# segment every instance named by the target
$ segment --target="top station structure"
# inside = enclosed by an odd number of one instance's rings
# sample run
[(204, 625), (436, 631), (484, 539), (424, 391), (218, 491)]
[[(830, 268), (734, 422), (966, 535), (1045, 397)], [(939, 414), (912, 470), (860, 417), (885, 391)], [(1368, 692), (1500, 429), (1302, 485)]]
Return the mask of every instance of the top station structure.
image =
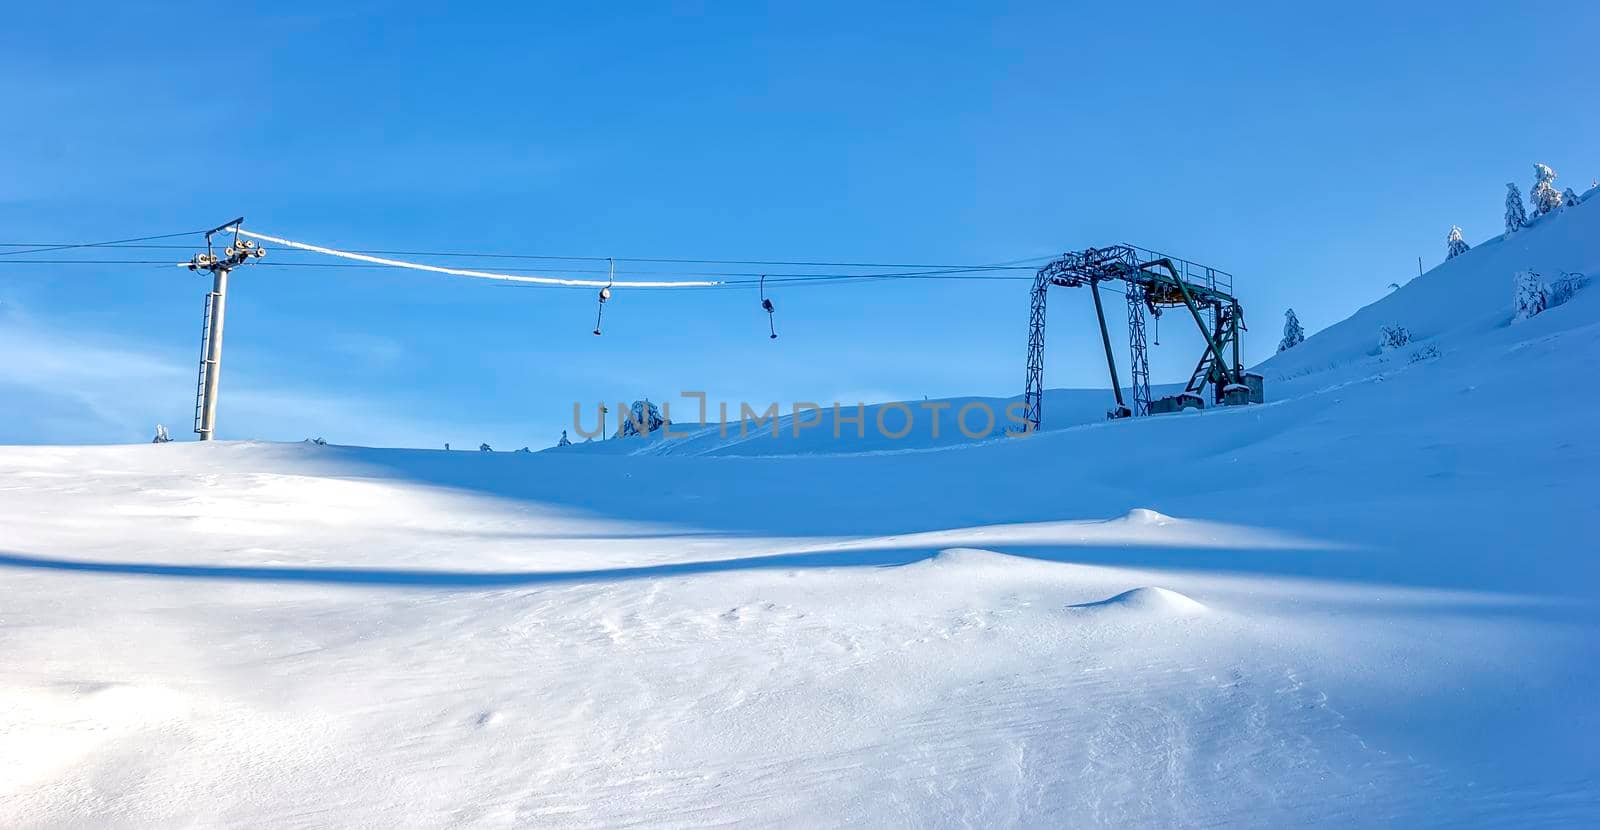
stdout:
[[(1032, 431), (1042, 426), (1044, 346), (1047, 295), (1050, 287), (1090, 287), (1116, 404), (1107, 417), (1115, 419), (1204, 407), (1207, 389), (1214, 405), (1235, 405), (1264, 402), (1263, 377), (1243, 370), (1240, 355), (1240, 331), (1244, 331), (1243, 310), (1234, 293), (1231, 273), (1127, 244), (1067, 253), (1039, 268), (1032, 288), (1025, 397), (1026, 417)], [(1146, 312), (1159, 319), (1164, 310), (1183, 307), (1201, 332), (1205, 347), (1182, 393), (1151, 401), (1145, 319)], [(1099, 287), (1102, 282), (1118, 282), (1126, 300), (1129, 347), (1131, 352), (1130, 402), (1124, 398)]]

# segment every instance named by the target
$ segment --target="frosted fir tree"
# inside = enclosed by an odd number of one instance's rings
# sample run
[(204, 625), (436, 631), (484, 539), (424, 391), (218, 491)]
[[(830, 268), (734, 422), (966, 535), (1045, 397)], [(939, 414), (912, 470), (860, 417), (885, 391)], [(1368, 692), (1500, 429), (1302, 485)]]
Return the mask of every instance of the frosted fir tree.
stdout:
[(567, 447), (573, 445), (569, 438), (566, 430), (563, 430), (556, 447)]
[(1549, 284), (1546, 294), (1546, 308), (1552, 308), (1561, 305), (1570, 300), (1579, 291), (1587, 286), (1590, 278), (1579, 272), (1563, 272), (1561, 276)]
[(1283, 333), (1278, 349), (1280, 353), (1299, 344), (1305, 340), (1303, 328), (1292, 308), (1286, 311)]
[(1505, 203), (1505, 225), (1507, 234), (1513, 233), (1527, 224), (1527, 216), (1521, 195), (1514, 183), (1507, 183), (1508, 190)]
[(1562, 194), (1562, 207), (1573, 207), (1579, 205), (1579, 200), (1577, 195), (1570, 186), (1564, 190)]
[(1470, 247), (1464, 240), (1459, 226), (1453, 226), (1447, 237), (1447, 260), (1455, 257), (1468, 251)]
[(161, 424), (156, 424), (155, 433), (152, 443), (167, 443), (173, 440), (165, 426)]
[(486, 443), (482, 443), (479, 448), (479, 452), (493, 452), (491, 446)]
[(1411, 337), (1407, 328), (1399, 324), (1388, 324), (1380, 327), (1380, 350), (1387, 351), (1397, 349), (1409, 344)]
[(658, 407), (647, 399), (633, 402), (619, 427), (619, 435), (625, 437), (646, 433), (652, 433), (660, 430), (665, 422)]
[(1530, 193), (1530, 201), (1536, 214), (1541, 216), (1549, 213), (1561, 206), (1561, 196), (1554, 186), (1554, 182), (1557, 174), (1549, 167), (1543, 164), (1535, 164), (1536, 182)]
[(1518, 271), (1514, 278), (1514, 309), (1513, 322), (1525, 320), (1542, 313), (1548, 307), (1549, 290), (1539, 274), (1530, 270)]

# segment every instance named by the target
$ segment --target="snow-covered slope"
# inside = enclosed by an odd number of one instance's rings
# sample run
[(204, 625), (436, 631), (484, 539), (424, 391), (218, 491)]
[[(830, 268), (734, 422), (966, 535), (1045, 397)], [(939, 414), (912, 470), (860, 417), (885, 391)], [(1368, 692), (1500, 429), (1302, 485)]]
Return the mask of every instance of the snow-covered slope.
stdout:
[[(624, 440), (591, 441), (564, 448), (550, 448), (547, 452), (620, 455), (741, 456), (836, 454), (914, 450), (970, 444), (984, 436), (997, 437), (1021, 426), (1021, 410), (1016, 410), (1017, 420), (1007, 420), (1007, 406), (1021, 401), (1021, 396), (1006, 398), (976, 396), (900, 402), (872, 403), (851, 401), (815, 403), (815, 410), (804, 407), (804, 402), (784, 402), (779, 405), (776, 431), (765, 414), (773, 402), (738, 402), (729, 405), (725, 426), (719, 425), (716, 409), (709, 410), (707, 428), (697, 424), (696, 399), (675, 401), (674, 417), (688, 410), (688, 419), (680, 418), (666, 438), (660, 431), (647, 436), (633, 435)], [(1047, 430), (1103, 421), (1111, 396), (1105, 389), (1056, 389), (1045, 391), (1044, 407), (1049, 414)], [(980, 406), (967, 414), (965, 424), (957, 423), (964, 406)], [(741, 403), (751, 407), (741, 431)], [(587, 414), (584, 423), (592, 427), (599, 418)], [(837, 425), (833, 408), (836, 402), (840, 409)], [(795, 428), (797, 405), (802, 426)], [(987, 413), (992, 413), (993, 424), (986, 423)]]
[[(774, 454), (455, 453), (258, 444), (0, 449), (0, 826), (607, 826), (736, 824), (910, 826), (1590, 826), (1599, 813), (1600, 564), (1593, 375), (1600, 366), (1600, 287), (1529, 321), (1507, 325), (1514, 270), (1595, 270), (1599, 211), (1592, 202), (1453, 261), (1265, 365), (1279, 392), (1266, 406), (1075, 426), (1030, 437), (907, 452)], [(1371, 353), (1379, 320), (1400, 322), (1441, 351), (1436, 359)]]
[(1381, 366), (1377, 356), (1380, 326), (1398, 324), (1407, 328), (1412, 338), (1412, 346), (1384, 359), (1405, 359), (1430, 343), (1446, 351), (1460, 346), (1470, 348), (1510, 324), (1514, 273), (1530, 269), (1552, 282), (1565, 273), (1581, 273), (1600, 283), (1600, 199), (1588, 198), (1583, 203), (1540, 218), (1531, 226), (1509, 235), (1492, 238), (1465, 253), (1438, 266), (1294, 348), (1277, 355), (1257, 367), (1271, 381), (1291, 381), (1331, 369)]
[[(1600, 200), (1589, 198), (1583, 204), (1536, 219), (1533, 225), (1507, 237), (1494, 237), (1459, 257), (1447, 261), (1298, 346), (1252, 368), (1268, 377), (1267, 399), (1277, 401), (1312, 393), (1331, 382), (1373, 374), (1429, 349), (1446, 351), (1473, 344), (1507, 326), (1511, 315), (1512, 277), (1517, 271), (1533, 270), (1552, 282), (1565, 273), (1600, 276)], [(996, 415), (995, 436), (1018, 425), (1005, 419), (1006, 407), (1021, 400), (1021, 396), (1006, 398), (957, 398), (904, 402), (905, 409), (883, 413), (885, 431), (901, 432), (906, 412), (912, 414), (908, 433), (901, 437), (887, 437), (876, 427), (881, 410), (901, 404), (869, 404), (864, 408), (865, 436), (849, 421), (835, 427), (830, 401), (818, 414), (802, 413), (808, 425), (796, 431), (792, 414), (782, 416), (776, 436), (768, 425), (752, 421), (741, 436), (737, 403), (732, 405), (727, 428), (700, 429), (692, 423), (674, 428), (690, 437), (662, 440), (660, 435), (617, 442), (594, 442), (555, 451), (576, 453), (750, 456), (900, 451), (974, 443), (956, 421), (962, 407), (975, 402)], [(1074, 427), (1101, 422), (1113, 399), (1106, 389), (1052, 389), (1044, 394), (1045, 431)], [(1410, 345), (1393, 353), (1379, 352), (1380, 326), (1404, 325), (1413, 339)], [(1276, 315), (1255, 312), (1253, 338), (1276, 339)], [(694, 418), (693, 400), (675, 402), (680, 422)], [(968, 431), (981, 433), (985, 421), (981, 410), (969, 415)], [(1153, 387), (1155, 398), (1181, 391), (1181, 383)], [(840, 402), (847, 419), (855, 413), (854, 402)], [(752, 411), (764, 409), (768, 402), (759, 402)]]

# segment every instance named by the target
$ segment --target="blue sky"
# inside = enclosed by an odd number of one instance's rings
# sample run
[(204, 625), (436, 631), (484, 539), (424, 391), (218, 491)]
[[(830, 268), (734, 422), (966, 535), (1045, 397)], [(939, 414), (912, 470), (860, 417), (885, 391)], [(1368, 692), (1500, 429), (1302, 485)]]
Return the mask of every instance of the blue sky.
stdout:
[[(205, 228), (241, 214), (259, 231), (340, 247), (619, 257), (623, 275), (665, 269), (629, 257), (937, 263), (999, 262), (1126, 240), (1232, 270), (1252, 328), (1244, 343), (1252, 362), (1272, 353), (1288, 305), (1313, 330), (1335, 322), (1441, 258), (1451, 223), (1473, 242), (1499, 233), (1505, 181), (1527, 190), (1537, 160), (1581, 192), (1600, 171), (1600, 78), (1591, 59), (1600, 10), (1595, 4), (1140, 4), (625, 4), (576, 10), (520, 5), (278, 3), (236, 5), (157, 3), (23, 4), (0, 31), (0, 242), (88, 241)], [(606, 337), (593, 338), (593, 291), (523, 289), (422, 274), (338, 268), (257, 267), (236, 275), (230, 298), (219, 436), (425, 446), (548, 446), (570, 421), (571, 402), (672, 396), (686, 388), (734, 401), (886, 399), (1021, 393), (1026, 340), (1027, 283), (926, 282), (775, 289), (781, 339), (769, 341), (755, 291), (620, 292), (607, 309)], [(204, 281), (165, 265), (0, 264), (0, 442), (142, 441), (159, 420), (188, 436)], [(1087, 295), (1052, 295), (1047, 385), (1102, 385), (1104, 372)], [(1157, 382), (1186, 375), (1199, 348), (1166, 326), (1152, 365)], [(73, 251), (76, 259), (187, 259), (178, 250)]]

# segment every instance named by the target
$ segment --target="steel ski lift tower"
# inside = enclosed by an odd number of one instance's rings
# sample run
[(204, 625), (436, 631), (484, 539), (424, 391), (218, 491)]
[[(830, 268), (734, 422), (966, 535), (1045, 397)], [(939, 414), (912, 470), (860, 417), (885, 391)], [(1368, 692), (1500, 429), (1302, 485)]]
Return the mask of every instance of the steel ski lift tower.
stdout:
[[(1115, 402), (1107, 417), (1116, 419), (1202, 406), (1208, 384), (1214, 404), (1229, 405), (1263, 401), (1261, 376), (1242, 371), (1239, 335), (1244, 328), (1242, 308), (1232, 293), (1232, 278), (1229, 273), (1126, 244), (1064, 254), (1039, 269), (1032, 287), (1025, 395), (1026, 417), (1030, 430), (1038, 430), (1042, 422), (1043, 374), (1047, 292), (1051, 286), (1089, 287), (1094, 303)], [(1164, 309), (1184, 307), (1197, 326), (1206, 345), (1182, 394), (1151, 402), (1144, 312), (1148, 311), (1159, 320)], [(1131, 360), (1131, 404), (1124, 398), (1101, 298), (1100, 283), (1117, 282), (1126, 296)]]
[[(202, 442), (214, 439), (228, 279), (232, 270), (264, 255), (266, 250), (250, 239), (241, 242), (237, 231), (243, 221), (242, 217), (205, 233), (207, 251), (196, 255), (186, 264), (190, 271), (210, 273), (213, 277), (213, 286), (206, 299), (202, 331), (202, 352), (197, 387), (194, 430)], [(233, 241), (219, 257), (213, 247), (213, 235), (233, 230)]]

